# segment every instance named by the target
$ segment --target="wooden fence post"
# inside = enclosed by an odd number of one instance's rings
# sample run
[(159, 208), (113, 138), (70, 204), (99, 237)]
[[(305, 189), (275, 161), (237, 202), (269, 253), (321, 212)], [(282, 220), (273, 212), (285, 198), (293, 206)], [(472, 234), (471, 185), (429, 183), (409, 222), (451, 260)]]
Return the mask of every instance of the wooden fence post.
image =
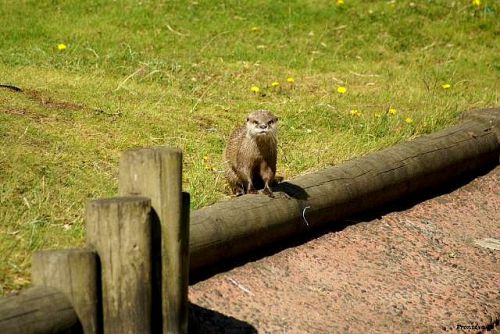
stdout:
[(150, 197), (152, 206), (160, 222), (161, 234), (161, 287), (163, 323), (163, 333), (187, 333), (187, 304), (189, 265), (189, 195), (182, 192), (182, 153), (179, 149), (159, 148), (129, 150), (122, 155), (120, 164), (119, 195), (138, 195)]
[(121, 333), (152, 333), (155, 329), (152, 320), (152, 292), (151, 230), (150, 213), (151, 215), (150, 199), (141, 197), (121, 197), (117, 198), (95, 200), (88, 203), (86, 212), (87, 234), (87, 242), (95, 248), (99, 256), (102, 276), (102, 296), (104, 333)]
[(97, 264), (97, 258), (94, 251), (87, 249), (67, 249), (65, 250), (58, 250), (38, 251), (33, 254), (32, 265), (32, 281), (35, 286), (53, 287), (63, 292), (70, 301), (81, 323), (84, 333), (89, 334), (100, 332), (98, 318), (100, 311), (98, 311), (98, 300), (97, 283), (99, 278)]

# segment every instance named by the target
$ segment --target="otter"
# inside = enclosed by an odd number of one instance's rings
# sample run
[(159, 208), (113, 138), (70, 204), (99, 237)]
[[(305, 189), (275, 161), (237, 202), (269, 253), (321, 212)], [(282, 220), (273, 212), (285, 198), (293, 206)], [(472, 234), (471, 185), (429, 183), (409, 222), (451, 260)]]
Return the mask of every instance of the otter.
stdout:
[(275, 180), (277, 157), (277, 124), (278, 118), (272, 113), (266, 110), (258, 110), (249, 114), (246, 120), (246, 124), (234, 130), (224, 151), (225, 169), (225, 175), (233, 194), (237, 196), (256, 193), (263, 186), (263, 193), (271, 197), (274, 197), (270, 186)]

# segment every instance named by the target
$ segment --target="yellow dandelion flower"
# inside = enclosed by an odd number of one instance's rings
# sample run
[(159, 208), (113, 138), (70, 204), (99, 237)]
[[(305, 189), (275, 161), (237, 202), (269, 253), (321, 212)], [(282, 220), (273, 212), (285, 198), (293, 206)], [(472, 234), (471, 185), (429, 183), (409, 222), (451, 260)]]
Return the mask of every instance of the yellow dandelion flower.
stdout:
[(274, 87), (278, 87), (280, 85), (279, 82), (275, 81), (271, 83), (271, 86)]
[(347, 91), (346, 87), (342, 86), (340, 86), (337, 88), (337, 92), (341, 94), (345, 94)]
[(252, 27), (251, 27), (250, 31), (252, 32), (256, 32), (260, 31), (260, 27), (254, 26)]
[(481, 5), (481, 1), (479, 0), (472, 0), (472, 5), (477, 6), (475, 7), (480, 7)]
[(382, 114), (381, 112), (375, 112), (374, 115), (375, 118), (381, 118)]
[(336, 5), (340, 6), (343, 5), (344, 5), (344, 0), (336, 0)]
[(259, 87), (254, 85), (254, 87), (253, 85), (250, 89), (253, 93), (257, 93), (256, 94), (260, 92), (260, 88)]
[(357, 117), (361, 116), (361, 112), (359, 110), (355, 109), (354, 109), (350, 111), (350, 113), (352, 116), (356, 116)]
[(440, 86), (444, 89), (448, 89), (451, 88), (451, 84), (447, 83), (445, 83)]
[(389, 108), (388, 113), (392, 115), (393, 115), (397, 114), (397, 110), (394, 108)]
[(288, 77), (287, 80), (288, 83), (293, 84), (295, 81), (296, 80), (292, 77)]
[(407, 124), (411, 124), (413, 121), (413, 119), (409, 117), (407, 117), (406, 116), (405, 121)]
[(65, 44), (61, 43), (57, 45), (57, 49), (61, 51), (66, 49), (67, 47)]
[(203, 160), (207, 161), (209, 158), (208, 156), (203, 156)]

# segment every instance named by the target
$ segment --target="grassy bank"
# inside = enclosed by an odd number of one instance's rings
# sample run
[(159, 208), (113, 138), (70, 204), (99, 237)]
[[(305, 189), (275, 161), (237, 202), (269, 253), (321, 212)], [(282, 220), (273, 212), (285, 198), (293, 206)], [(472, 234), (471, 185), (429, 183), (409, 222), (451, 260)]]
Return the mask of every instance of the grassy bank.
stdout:
[(278, 173), (288, 178), (315, 170), (437, 130), (455, 123), (462, 112), (471, 109), (498, 105), (500, 63), (498, 42), (500, 5), (495, 1), (482, 1), (478, 6), (469, 1), (343, 1), (229, 1), (218, 3), (206, 1), (170, 2), (130, 1), (0, 1), (0, 83), (22, 87), (23, 93), (0, 88), (0, 276), (0, 295), (29, 284), (30, 253), (36, 249), (79, 246), (84, 241), (83, 208), (88, 199), (115, 195), (119, 155), (128, 148), (159, 145), (178, 146), (184, 150), (184, 186), (192, 195), (193, 209), (227, 198), (222, 172), (222, 150), (231, 129), (240, 124), (251, 109), (266, 108), (280, 116), (280, 143)]

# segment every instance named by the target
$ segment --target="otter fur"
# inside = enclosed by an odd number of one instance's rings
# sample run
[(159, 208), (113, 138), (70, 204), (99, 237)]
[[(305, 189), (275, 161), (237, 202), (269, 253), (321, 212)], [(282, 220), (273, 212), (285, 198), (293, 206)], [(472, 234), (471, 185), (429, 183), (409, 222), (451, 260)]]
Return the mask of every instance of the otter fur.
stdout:
[(234, 130), (231, 135), (224, 151), (225, 171), (225, 175), (233, 194), (238, 195), (255, 193), (263, 187), (263, 192), (269, 196), (273, 197), (272, 191), (269, 186), (275, 181), (277, 157), (277, 126), (278, 118), (272, 113), (266, 110), (258, 110), (249, 114), (246, 120), (246, 124)]

